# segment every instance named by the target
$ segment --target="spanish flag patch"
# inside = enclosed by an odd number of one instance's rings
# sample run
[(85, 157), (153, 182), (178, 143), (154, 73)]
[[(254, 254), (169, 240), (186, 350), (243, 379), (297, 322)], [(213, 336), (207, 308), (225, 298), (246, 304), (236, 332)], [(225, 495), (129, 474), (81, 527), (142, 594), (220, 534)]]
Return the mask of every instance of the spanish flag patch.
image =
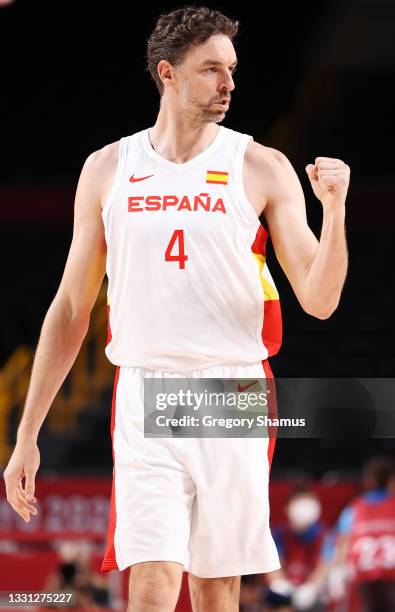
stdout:
[(206, 179), (206, 183), (215, 184), (222, 184), (226, 185), (228, 184), (229, 174), (228, 172), (222, 172), (214, 170), (208, 170), (207, 172)]

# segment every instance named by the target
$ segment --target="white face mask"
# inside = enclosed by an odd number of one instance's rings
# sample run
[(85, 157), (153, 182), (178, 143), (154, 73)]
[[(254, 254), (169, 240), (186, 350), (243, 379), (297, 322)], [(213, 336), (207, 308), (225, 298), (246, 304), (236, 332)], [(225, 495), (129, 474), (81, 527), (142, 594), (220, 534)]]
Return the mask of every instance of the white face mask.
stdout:
[(287, 511), (288, 518), (292, 528), (297, 531), (301, 531), (307, 528), (317, 521), (321, 513), (321, 504), (316, 500), (309, 497), (301, 498), (292, 501), (289, 505)]

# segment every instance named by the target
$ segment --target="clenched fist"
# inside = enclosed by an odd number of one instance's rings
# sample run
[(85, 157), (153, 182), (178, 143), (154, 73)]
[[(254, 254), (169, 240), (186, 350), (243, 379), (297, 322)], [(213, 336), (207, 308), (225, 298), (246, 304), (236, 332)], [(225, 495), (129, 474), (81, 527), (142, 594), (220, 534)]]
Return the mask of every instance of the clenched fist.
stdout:
[(344, 207), (350, 179), (350, 167), (341, 160), (327, 157), (317, 157), (314, 164), (308, 164), (305, 168), (311, 183), (315, 195), (322, 203), (324, 207), (333, 210)]

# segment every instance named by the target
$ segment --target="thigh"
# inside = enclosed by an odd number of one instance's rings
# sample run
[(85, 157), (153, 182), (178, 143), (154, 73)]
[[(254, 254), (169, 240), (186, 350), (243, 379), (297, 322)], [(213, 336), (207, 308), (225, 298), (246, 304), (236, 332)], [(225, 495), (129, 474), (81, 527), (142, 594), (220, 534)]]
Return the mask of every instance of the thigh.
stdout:
[[(269, 572), (280, 567), (277, 551), (269, 528), (269, 497), (268, 493), (270, 462), (270, 443), (267, 437), (247, 437), (243, 438), (209, 438), (191, 439), (188, 446), (187, 459), (188, 470), (196, 486), (196, 497), (193, 508), (190, 542), (190, 562), (188, 569), (191, 573), (202, 578), (210, 578)], [(263, 368), (259, 363), (258, 366), (225, 368), (214, 375), (222, 377), (246, 379), (245, 385), (252, 378), (264, 378)]]
[(114, 548), (118, 569), (122, 570), (137, 563), (155, 561), (163, 561), (185, 563), (187, 556), (192, 506), (196, 491), (195, 486), (188, 473), (184, 464), (182, 450), (173, 440), (144, 437), (143, 413), (143, 392), (144, 372), (137, 369), (121, 369), (117, 390), (113, 437), (114, 459), (114, 485), (115, 511)]
[(269, 503), (268, 488), (269, 482), (268, 439), (205, 439), (199, 440), (190, 456), (189, 470), (196, 485), (196, 499), (193, 506), (190, 542), (190, 561), (189, 571), (198, 576), (206, 577), (230, 576), (271, 571), (280, 567), (278, 556), (269, 525)]

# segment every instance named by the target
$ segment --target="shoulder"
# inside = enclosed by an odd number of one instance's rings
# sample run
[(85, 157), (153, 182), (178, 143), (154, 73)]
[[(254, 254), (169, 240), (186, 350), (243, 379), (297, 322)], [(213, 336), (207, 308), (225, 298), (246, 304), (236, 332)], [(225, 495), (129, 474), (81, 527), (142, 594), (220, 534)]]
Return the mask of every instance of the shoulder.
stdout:
[(104, 203), (108, 194), (115, 176), (118, 161), (119, 141), (120, 140), (107, 144), (101, 148), (92, 152), (87, 158), (84, 165), (84, 171), (89, 176), (89, 180), (95, 185), (98, 191), (98, 195), (100, 202), (100, 207), (103, 208)]
[(245, 154), (245, 163), (247, 175), (260, 189), (264, 195), (266, 203), (272, 199), (287, 179), (295, 180), (296, 174), (291, 163), (285, 154), (279, 150), (271, 147), (266, 146), (252, 139), (247, 146)]
[(264, 219), (265, 211), (269, 204), (277, 200), (283, 200), (284, 198), (281, 192), (282, 186), (288, 183), (290, 174), (293, 170), (291, 165), (286, 156), (280, 151), (274, 148), (266, 146), (254, 140), (250, 140), (247, 145), (244, 156), (243, 171), (243, 177), (245, 189), (248, 197), (253, 204), (262, 223), (266, 226), (268, 225)]
[(87, 158), (85, 163), (89, 169), (93, 172), (99, 172), (105, 170), (111, 170), (115, 164), (116, 167), (118, 157), (119, 141), (117, 141), (106, 145), (99, 149), (92, 152)]
[(247, 146), (245, 156), (245, 160), (251, 167), (261, 171), (259, 172), (266, 171), (269, 173), (274, 172), (280, 168), (288, 166), (290, 163), (284, 153), (274, 148), (266, 146), (252, 139)]
[(301, 205), (304, 204), (304, 197), (302, 187), (298, 175), (291, 162), (285, 154), (277, 149), (265, 146), (255, 141), (251, 141), (248, 145), (246, 151), (246, 163), (248, 164), (249, 174), (253, 179), (256, 185), (264, 194), (266, 205), (272, 204), (273, 205), (289, 201), (298, 201)]
[(290, 161), (284, 153), (277, 149), (266, 146), (252, 139), (247, 146), (245, 157), (245, 161), (249, 166), (251, 170), (261, 177), (264, 182), (269, 181), (270, 185), (276, 184), (278, 180), (296, 176), (295, 171)]
[(357, 505), (356, 505), (358, 500), (354, 500), (354, 501), (343, 509), (340, 514), (337, 523), (337, 529), (338, 533), (345, 535), (349, 532), (352, 526)]

